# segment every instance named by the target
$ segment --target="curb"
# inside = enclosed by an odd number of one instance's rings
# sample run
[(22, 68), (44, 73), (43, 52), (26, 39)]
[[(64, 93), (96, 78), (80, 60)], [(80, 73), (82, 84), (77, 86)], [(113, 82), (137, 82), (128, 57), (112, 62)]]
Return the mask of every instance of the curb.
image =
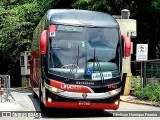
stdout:
[(10, 89), (29, 89), (29, 90), (33, 88), (31, 87), (16, 87), (14, 88), (14, 87)]
[(149, 101), (135, 100), (124, 100), (120, 99), (120, 101), (128, 103), (139, 104), (143, 105), (147, 105), (151, 106), (160, 107), (160, 103), (156, 102)]

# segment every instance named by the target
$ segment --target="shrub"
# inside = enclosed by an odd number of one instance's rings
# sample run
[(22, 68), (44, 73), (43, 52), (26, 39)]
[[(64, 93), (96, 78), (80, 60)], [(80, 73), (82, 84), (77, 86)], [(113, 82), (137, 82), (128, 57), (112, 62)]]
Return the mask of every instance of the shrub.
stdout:
[(137, 87), (135, 90), (135, 96), (139, 98), (140, 99), (145, 100), (156, 101), (160, 101), (160, 85), (159, 85), (155, 88), (154, 88), (150, 85), (148, 84), (145, 88)]

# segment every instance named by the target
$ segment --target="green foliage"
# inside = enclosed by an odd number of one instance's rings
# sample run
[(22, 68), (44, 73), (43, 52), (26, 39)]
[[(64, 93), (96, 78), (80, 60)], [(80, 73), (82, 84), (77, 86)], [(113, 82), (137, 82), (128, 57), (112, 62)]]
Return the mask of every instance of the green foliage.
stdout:
[(108, 0), (100, 0), (102, 1), (98, 0), (78, 0), (73, 4), (72, 5), (73, 8), (81, 9), (94, 10), (98, 11), (109, 12), (111, 10), (111, 6), (110, 8)]
[(151, 7), (154, 7), (152, 8), (158, 12), (160, 12), (160, 0), (153, 0), (151, 4)]
[(1, 16), (0, 23), (0, 40), (1, 46), (0, 44), (1, 62), (1, 74), (10, 74), (12, 82), (11, 80), (12, 85), (17, 85), (17, 83), (20, 83), (20, 72), (19, 59), (20, 53), (21, 51), (30, 50), (30, 46), (32, 38), (33, 31), (35, 27), (46, 12), (49, 8), (51, 8), (53, 0), (43, 0), (39, 1), (33, 0), (28, 1), (28, 0), (4, 0), (0, 2), (0, 18)]
[(145, 88), (142, 88), (141, 83), (140, 85), (141, 78), (139, 77), (133, 77), (132, 75), (131, 80), (131, 88), (134, 88), (135, 93), (134, 94), (136, 97), (142, 100), (158, 101), (160, 101), (160, 85), (159, 85), (155, 87), (152, 86), (148, 84)]
[(19, 80), (20, 76), (19, 56), (21, 51), (28, 50), (30, 49), (30, 45), (32, 38), (33, 31), (40, 20), (48, 9), (66, 8), (83, 9), (93, 10), (106, 12), (113, 15), (120, 15), (122, 9), (129, 9), (131, 12), (131, 18), (136, 19), (137, 21), (137, 28), (138, 34), (137, 41), (133, 42), (136, 43), (141, 42), (146, 43), (149, 41), (149, 54), (149, 58), (160, 58), (160, 37), (158, 36), (160, 33), (159, 27), (160, 29), (160, 0), (149, 0), (151, 1), (143, 0), (111, 0), (113, 1), (107, 0), (0, 0), (0, 57), (0, 74), (10, 74), (11, 76), (12, 84)]
[(141, 87), (141, 82), (140, 84), (141, 79), (140, 76), (134, 77), (136, 76), (132, 76), (130, 80), (130, 89), (135, 90), (139, 90)]
[(156, 101), (160, 101), (160, 85), (159, 85), (155, 88), (150, 85), (148, 85), (144, 88), (140, 88), (140, 86), (137, 90), (136, 88), (135, 96), (139, 98), (140, 99), (145, 100)]

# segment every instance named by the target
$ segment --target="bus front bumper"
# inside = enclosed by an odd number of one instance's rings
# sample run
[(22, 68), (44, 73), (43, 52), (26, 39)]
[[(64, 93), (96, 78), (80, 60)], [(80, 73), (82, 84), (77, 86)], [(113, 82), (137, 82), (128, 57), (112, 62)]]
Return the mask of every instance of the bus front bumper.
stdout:
[(45, 106), (49, 108), (62, 108), (77, 109), (96, 109), (94, 110), (107, 109), (116, 110), (120, 107), (119, 106), (120, 101), (118, 100), (112, 103), (93, 103), (89, 101), (85, 101), (71, 102), (62, 102), (52, 101), (54, 102), (50, 101), (46, 101), (46, 102)]

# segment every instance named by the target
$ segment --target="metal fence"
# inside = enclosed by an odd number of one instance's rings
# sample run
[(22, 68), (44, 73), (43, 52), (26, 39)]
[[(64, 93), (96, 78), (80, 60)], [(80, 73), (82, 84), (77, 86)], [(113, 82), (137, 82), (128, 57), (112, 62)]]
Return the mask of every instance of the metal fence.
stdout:
[(160, 60), (149, 60), (144, 62), (143, 63), (143, 67), (142, 71), (143, 75), (142, 73), (143, 77), (144, 85), (145, 86), (148, 84), (153, 85), (151, 86), (155, 87), (160, 84)]
[(5, 102), (10, 100), (9, 97), (12, 97), (13, 100), (15, 100), (12, 95), (11, 93), (10, 86), (10, 75), (0, 75), (0, 100), (1, 102)]
[(160, 59), (156, 59), (154, 60), (150, 60), (141, 62), (139, 61), (140, 62), (136, 61), (132, 61), (132, 68), (135, 68), (131, 70), (133, 71), (131, 72), (133, 72), (135, 76), (140, 76), (141, 80), (141, 84), (143, 87), (147, 87), (145, 86), (149, 84), (154, 87), (155, 87), (160, 84)]

